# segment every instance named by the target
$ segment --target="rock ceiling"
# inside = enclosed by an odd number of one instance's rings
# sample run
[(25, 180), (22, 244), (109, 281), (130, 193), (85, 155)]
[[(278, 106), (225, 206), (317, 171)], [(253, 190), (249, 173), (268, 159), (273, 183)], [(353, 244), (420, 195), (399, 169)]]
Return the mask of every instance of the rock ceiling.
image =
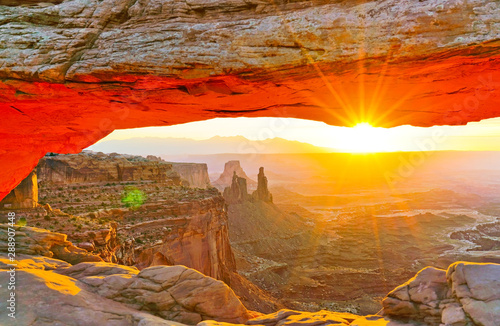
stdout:
[(385, 127), (407, 124), (422, 126), (465, 123), (500, 116), (500, 5), (498, 1), (476, 0), (379, 1), (327, 0), (68, 0), (62, 1), (0, 0), (0, 169), (0, 199), (24, 178), (46, 152), (76, 153), (116, 129), (175, 124), (218, 117), (257, 116), (292, 117), (322, 121), (335, 125), (351, 125), (365, 121)]

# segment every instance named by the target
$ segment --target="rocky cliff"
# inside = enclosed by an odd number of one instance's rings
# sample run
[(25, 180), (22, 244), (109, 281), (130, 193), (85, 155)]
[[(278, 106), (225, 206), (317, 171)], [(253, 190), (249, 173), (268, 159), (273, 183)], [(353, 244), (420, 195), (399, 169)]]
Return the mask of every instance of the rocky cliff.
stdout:
[(119, 154), (108, 154), (88, 152), (83, 152), (76, 155), (66, 155), (46, 156), (42, 158), (37, 166), (37, 172), (40, 182), (53, 183), (85, 183), (115, 181), (132, 181), (151, 180), (174, 185), (180, 184), (180, 177), (173, 169), (171, 164), (146, 159), (140, 156), (136, 156)]
[[(363, 316), (328, 311), (304, 312), (283, 309), (267, 315), (250, 312), (242, 304), (231, 289), (223, 283), (184, 266), (154, 266), (140, 271), (132, 267), (100, 262), (86, 262), (72, 265), (60, 260), (41, 256), (21, 255), (17, 257), (15, 276), (13, 276), (9, 260), (4, 251), (0, 257), (0, 280), (5, 284), (14, 277), (17, 283), (23, 285), (16, 288), (15, 299), (25, 304), (16, 307), (14, 321), (5, 313), (0, 316), (0, 322), (5, 325), (29, 325), (41, 320), (45, 323), (69, 325), (104, 325), (117, 324), (127, 326), (151, 326), (155, 325), (176, 326), (190, 325), (207, 326), (258, 325), (272, 326), (289, 325), (308, 325), (325, 326), (329, 325), (354, 326), (421, 326), (426, 325), (497, 326), (500, 318), (500, 290), (498, 282), (500, 275), (500, 264), (478, 264), (459, 262), (452, 264), (447, 271), (429, 267), (419, 272), (413, 279), (391, 291), (384, 301), (384, 308), (379, 315)], [(11, 291), (5, 286), (0, 288), (0, 294), (9, 297)]]
[(152, 243), (146, 244), (134, 250), (134, 264), (140, 269), (156, 265), (184, 265), (197, 270), (204, 274), (230, 283), (229, 274), (236, 271), (233, 254), (229, 242), (227, 226), (227, 216), (224, 199), (218, 195), (210, 198), (182, 203), (168, 207), (163, 208), (164, 218), (151, 220), (126, 226), (122, 232), (131, 238), (145, 242), (143, 234), (148, 233), (148, 239), (153, 239)]
[(201, 163), (187, 163), (171, 162), (167, 162), (172, 164), (173, 170), (179, 174), (184, 184), (191, 187), (206, 188), (211, 186), (209, 177), (207, 164)]
[[(143, 269), (151, 266), (166, 265), (185, 265), (211, 277), (222, 280), (233, 288), (245, 305), (252, 309), (269, 312), (281, 306), (270, 296), (237, 273), (233, 253), (229, 241), (226, 202), (215, 188), (193, 188), (159, 182), (151, 177), (130, 181), (107, 181), (114, 171), (109, 162), (124, 161), (131, 174), (148, 175), (143, 170), (149, 171), (150, 175), (156, 176), (154, 166), (172, 167), (172, 164), (164, 162), (158, 157), (148, 156), (147, 160), (143, 158), (116, 155), (94, 155), (80, 154), (61, 156), (67, 170), (76, 166), (70, 173), (54, 171), (51, 177), (57, 181), (64, 180), (63, 176), (80, 182), (66, 182), (62, 183), (46, 182), (41, 183), (40, 189), (43, 202), (53, 203), (52, 207), (38, 208), (31, 213), (24, 213), (29, 224), (33, 224), (59, 232), (68, 234), (68, 238), (80, 248), (84, 249), (108, 262), (117, 262)], [(198, 164), (195, 171), (206, 170), (206, 166)], [(86, 175), (93, 171), (91, 178)], [(42, 167), (46, 169), (46, 161)], [(98, 186), (101, 191), (96, 193)]]
[(249, 189), (255, 189), (257, 183), (253, 180), (248, 177), (245, 172), (242, 168), (239, 161), (233, 160), (234, 161), (229, 161), (225, 163), (224, 170), (223, 172), (217, 180), (213, 182), (213, 185), (222, 191), (227, 187), (231, 186), (233, 180), (233, 176), (235, 175), (246, 180), (246, 184)]
[(0, 202), (0, 209), (10, 209), (33, 208), (38, 204), (38, 188), (37, 175), (36, 171), (32, 171), (25, 179), (4, 198)]

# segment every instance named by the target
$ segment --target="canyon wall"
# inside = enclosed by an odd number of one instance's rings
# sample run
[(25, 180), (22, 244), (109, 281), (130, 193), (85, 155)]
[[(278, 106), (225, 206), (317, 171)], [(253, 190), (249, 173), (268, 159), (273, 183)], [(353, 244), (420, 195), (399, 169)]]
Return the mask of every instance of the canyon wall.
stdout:
[(154, 243), (143, 246), (139, 249), (135, 249), (133, 254), (134, 264), (140, 269), (150, 266), (165, 264), (170, 265), (184, 265), (196, 269), (204, 274), (224, 281), (229, 283), (229, 274), (236, 271), (233, 254), (229, 242), (227, 226), (227, 216), (224, 199), (219, 196), (200, 200), (181, 203), (173, 206), (164, 208), (163, 213), (167, 218), (143, 222), (128, 226), (126, 233), (132, 235), (148, 231), (150, 236), (155, 239)]
[(42, 158), (37, 166), (37, 171), (40, 182), (59, 183), (80, 183), (130, 181), (151, 180), (174, 185), (180, 184), (180, 177), (173, 169), (171, 164), (163, 162), (152, 161), (139, 156), (83, 152), (76, 155), (64, 155), (46, 156)]
[(179, 174), (183, 181), (187, 182), (187, 185), (191, 187), (206, 188), (211, 186), (209, 177), (207, 164), (201, 163), (187, 163), (171, 162), (167, 163), (172, 164), (173, 170)]

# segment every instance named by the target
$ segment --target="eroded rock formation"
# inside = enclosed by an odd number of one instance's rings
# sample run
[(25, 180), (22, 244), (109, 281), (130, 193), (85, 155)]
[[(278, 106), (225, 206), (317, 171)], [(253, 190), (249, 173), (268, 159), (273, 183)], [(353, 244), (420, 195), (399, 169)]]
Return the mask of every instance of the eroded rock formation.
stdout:
[(410, 320), (417, 322), (423, 322), (428, 325), (474, 325), (493, 326), (497, 325), (500, 318), (500, 264), (481, 264), (458, 262), (451, 265), (447, 271), (429, 267), (421, 271), (412, 279), (390, 292), (383, 302), (384, 310), (384, 315), (397, 319)]
[(142, 246), (134, 251), (134, 265), (143, 268), (154, 265), (184, 265), (196, 269), (204, 274), (229, 283), (229, 274), (236, 271), (233, 254), (229, 242), (227, 227), (227, 214), (225, 208), (225, 202), (221, 196), (216, 196), (200, 200), (196, 200), (171, 206), (172, 212), (168, 212), (168, 207), (164, 208), (163, 213), (166, 218), (147, 221), (128, 226), (124, 233), (137, 238), (143, 233), (147, 232), (156, 241), (151, 244)]
[(114, 154), (109, 154), (85, 152), (75, 155), (66, 155), (46, 156), (42, 158), (37, 166), (37, 171), (40, 182), (72, 184), (70, 183), (87, 183), (109, 181), (129, 181), (152, 180), (174, 185), (180, 184), (180, 177), (173, 169), (171, 164), (164, 162), (154, 160), (150, 160), (140, 156), (136, 156), (112, 153)]
[[(42, 320), (46, 323), (70, 325), (82, 324), (91, 325), (162, 325), (179, 326), (183, 323), (193, 325), (203, 320), (208, 319), (225, 322), (242, 323), (249, 319), (249, 314), (230, 288), (222, 282), (206, 276), (194, 270), (181, 266), (159, 266), (146, 269), (140, 272), (134, 268), (106, 263), (83, 263), (72, 266), (53, 259), (25, 256), (17, 260), (16, 282), (23, 285), (17, 287), (16, 300), (24, 304), (17, 306), (15, 325), (30, 325)], [(0, 282), (7, 285), (11, 276), (8, 271), (8, 258), (0, 257)], [(5, 314), (0, 315), (0, 322), (4, 325), (12, 325), (12, 320)], [(5, 286), (0, 288), (0, 294), (9, 297), (9, 290)]]
[(234, 175), (235, 175), (246, 180), (247, 187), (251, 189), (255, 189), (257, 183), (249, 178), (245, 172), (240, 165), (240, 161), (236, 160), (232, 160), (225, 163), (224, 170), (223, 172), (217, 180), (213, 182), (214, 186), (218, 188), (218, 189), (222, 191), (227, 187), (231, 186), (234, 180)]
[(497, 1), (399, 1), (395, 0), (351, 2), (347, 1), (199, 1), (117, 0), (63, 1), (56, 5), (22, 6), (34, 2), (30, 0), (16, 2), (4, 0), (0, 10), (2, 17), (0, 29), (1, 154), (0, 199), (9, 193), (34, 167), (38, 159), (48, 152), (76, 153), (108, 134), (114, 129), (175, 124), (218, 117), (253, 116), (276, 116), (312, 119), (339, 125), (350, 125), (367, 119), (379, 126), (453, 124), (499, 116), (500, 45), (499, 8)]
[(231, 186), (225, 188), (223, 194), (225, 201), (229, 204), (241, 203), (249, 199), (247, 187), (247, 180), (243, 177), (239, 177), (234, 170)]
[[(94, 262), (103, 261), (100, 257), (75, 246), (71, 242), (67, 241), (67, 235), (37, 228), (15, 226), (10, 228), (16, 232), (16, 254), (37, 255), (57, 258), (73, 264), (81, 262)], [(7, 224), (0, 224), (0, 252), (7, 252), (9, 245), (9, 228)]]
[[(264, 168), (260, 166), (258, 177), (257, 189), (253, 192), (251, 196), (248, 194), (247, 183), (248, 178), (240, 166), (238, 161), (229, 161), (226, 165), (228, 171), (233, 169), (233, 175), (231, 185), (224, 189), (223, 196), (228, 204), (235, 204), (242, 203), (246, 201), (255, 201), (272, 202), (272, 196), (268, 189), (267, 178), (264, 174)], [(225, 178), (226, 168), (225, 168), (224, 172), (219, 179), (218, 182), (224, 178)], [(238, 173), (242, 174), (244, 176), (240, 176)], [(220, 185), (223, 183), (216, 183)]]
[(36, 171), (32, 171), (25, 179), (4, 198), (0, 202), (0, 209), (12, 209), (29, 208), (33, 208), (37, 206), (38, 202), (38, 189), (37, 176)]
[(256, 191), (253, 192), (252, 197), (256, 200), (258, 200), (266, 202), (272, 202), (272, 196), (268, 188), (268, 182), (267, 178), (264, 173), (264, 168), (260, 166), (259, 170), (258, 179), (258, 185)]
[(189, 163), (169, 162), (172, 166), (174, 171), (178, 173), (182, 179), (182, 180), (187, 186), (201, 188), (206, 188), (211, 186), (209, 177), (207, 164), (203, 163)]

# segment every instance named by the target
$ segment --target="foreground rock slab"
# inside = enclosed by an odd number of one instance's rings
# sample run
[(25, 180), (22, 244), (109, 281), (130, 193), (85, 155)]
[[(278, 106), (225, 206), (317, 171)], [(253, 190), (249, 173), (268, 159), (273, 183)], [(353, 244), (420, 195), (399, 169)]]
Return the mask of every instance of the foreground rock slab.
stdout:
[[(15, 292), (17, 305), (15, 319), (10, 318), (5, 312), (0, 315), (0, 324), (17, 326), (36, 325), (114, 325), (182, 326), (182, 324), (165, 320), (147, 313), (138, 311), (116, 302), (99, 296), (82, 288), (76, 280), (69, 277), (38, 269), (25, 269), (16, 272), (16, 281), (18, 285)], [(0, 283), (6, 285), (9, 281), (10, 275), (8, 271), (2, 270), (0, 274)], [(9, 291), (5, 285), (0, 290), (1, 298), (9, 298)], [(2, 302), (2, 310), (6, 311), (7, 307)]]
[[(86, 262), (72, 266), (64, 262), (45, 257), (22, 256), (17, 262), (17, 270), (15, 271), (17, 315), (14, 321), (4, 313), (0, 317), (0, 325), (163, 325), (193, 325), (203, 320), (209, 319), (223, 322), (244, 323), (251, 316), (230, 288), (223, 283), (184, 266), (158, 266), (147, 268), (140, 272), (135, 268), (102, 262)], [(12, 276), (7, 257), (0, 257), (0, 284), (7, 284)], [(10, 292), (6, 286), (1, 286), (0, 294), (7, 299)], [(1, 304), (6, 310), (5, 303)]]
[(472, 325), (497, 326), (500, 319), (500, 264), (486, 264), (458, 262), (451, 265), (447, 271), (430, 267), (422, 270), (412, 279), (390, 292), (383, 302), (383, 314), (392, 318), (401, 320), (408, 319), (424, 323), (428, 325), (448, 325), (467, 326)]
[[(10, 228), (15, 231), (16, 247), (16, 254), (34, 255), (38, 255), (60, 259), (72, 264), (86, 261), (93, 262), (98, 262), (103, 260), (98, 256), (90, 253), (83, 249), (74, 246), (67, 238), (67, 234), (58, 233), (47, 230), (34, 227), (21, 227), (16, 225)], [(7, 252), (8, 248), (9, 228), (9, 224), (0, 224), (0, 252)]]

